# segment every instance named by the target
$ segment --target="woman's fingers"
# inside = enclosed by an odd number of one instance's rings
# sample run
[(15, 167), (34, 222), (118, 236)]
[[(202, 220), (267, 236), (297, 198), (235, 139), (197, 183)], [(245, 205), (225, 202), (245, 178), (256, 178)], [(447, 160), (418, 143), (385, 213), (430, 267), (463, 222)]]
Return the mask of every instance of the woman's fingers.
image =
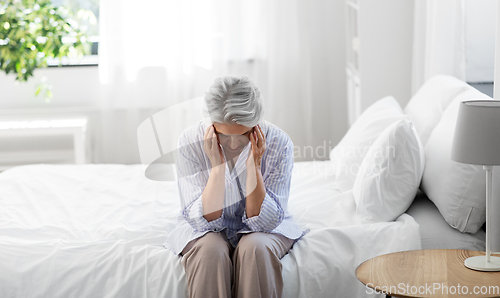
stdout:
[(252, 147), (253, 148), (257, 147), (256, 146), (255, 131), (254, 131), (250, 133), (250, 139)]
[(211, 161), (213, 166), (215, 166), (221, 164), (223, 159), (221, 150), (220, 149), (219, 144), (217, 140), (217, 136), (214, 129), (213, 125), (208, 127), (205, 134), (204, 145), (204, 149), (206, 153)]
[(258, 125), (257, 125), (254, 130), (255, 135), (258, 146), (259, 145), (261, 140), (260, 136), (259, 129)]
[(259, 147), (263, 147), (263, 145), (265, 142), (265, 138), (261, 128), (260, 125), (257, 125), (257, 129), (256, 130), (258, 139), (258, 143)]
[(218, 143), (216, 137), (216, 135), (213, 131), (211, 136), (212, 142), (212, 148), (213, 152), (218, 152)]
[(211, 142), (212, 142), (211, 145), (212, 154), (215, 156), (218, 156), (219, 151), (218, 148), (218, 143), (217, 141), (215, 132), (212, 131), (211, 136), (210, 134)]
[(208, 127), (205, 133), (204, 138), (204, 148), (207, 154), (209, 153), (207, 152), (211, 147), (211, 140), (209, 139), (210, 131), (210, 127)]
[(207, 129), (207, 133), (205, 135), (205, 141), (206, 139), (209, 143), (210, 142), (209, 144), (211, 145), (212, 140), (213, 142), (213, 126), (211, 126)]
[(259, 136), (257, 132), (257, 129), (259, 128), (255, 127), (252, 133), (252, 134), (254, 138), (256, 146), (257, 145), (259, 144)]
[(204, 137), (204, 139), (207, 139), (210, 132), (213, 127), (214, 126), (211, 126), (207, 127)]

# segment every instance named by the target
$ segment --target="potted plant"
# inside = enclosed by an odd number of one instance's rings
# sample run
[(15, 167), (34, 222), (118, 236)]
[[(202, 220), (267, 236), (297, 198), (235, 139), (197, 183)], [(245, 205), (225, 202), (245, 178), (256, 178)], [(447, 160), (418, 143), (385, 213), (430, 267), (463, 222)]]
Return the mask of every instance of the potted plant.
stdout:
[[(8, 0), (0, 2), (0, 69), (8, 74), (12, 72), (17, 75), (16, 80), (21, 81), (27, 81), (36, 68), (47, 67), (47, 58), (56, 58), (81, 56), (90, 53), (90, 46), (83, 31), (79, 27), (78, 23), (73, 19), (70, 11), (63, 6), (55, 7), (50, 0)], [(45, 88), (46, 96), (50, 95), (50, 89)], [(36, 91), (37, 95), (43, 88), (39, 86)]]

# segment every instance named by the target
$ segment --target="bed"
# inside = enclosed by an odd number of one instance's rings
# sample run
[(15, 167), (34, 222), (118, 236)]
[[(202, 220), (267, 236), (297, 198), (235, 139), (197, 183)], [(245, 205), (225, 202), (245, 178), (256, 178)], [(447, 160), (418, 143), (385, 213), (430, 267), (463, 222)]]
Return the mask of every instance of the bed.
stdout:
[[(179, 258), (163, 247), (167, 235), (175, 226), (180, 207), (175, 181), (153, 181), (145, 178), (143, 165), (90, 164), (86, 165), (49, 165), (43, 164), (16, 167), (0, 173), (0, 297), (187, 297), (185, 274)], [(300, 227), (310, 230), (283, 259), (284, 297), (384, 297), (379, 294), (367, 294), (365, 286), (355, 278), (355, 269), (360, 263), (375, 256), (398, 251), (428, 248), (443, 248), (484, 249), (484, 232), (481, 228), (475, 231), (460, 228), (459, 224), (452, 227), (432, 189), (422, 178), (432, 132), (426, 137), (417, 117), (405, 110), (405, 121), (412, 120), (419, 135), (424, 136), (421, 146), (409, 148), (419, 153), (421, 172), (410, 169), (401, 174), (415, 176), (412, 187), (398, 188), (395, 196), (382, 183), (376, 184), (366, 182), (371, 176), (362, 171), (351, 177), (339, 177), (339, 165), (335, 155), (328, 161), (295, 162), (288, 209)], [(440, 77), (423, 87), (425, 92), (439, 88), (448, 90), (452, 87), (442, 82), (458, 84), (454, 79)], [(383, 201), (372, 204), (368, 201), (374, 192), (366, 189), (376, 186)], [(448, 92), (452, 102), (458, 93)], [(434, 119), (434, 127), (439, 127), (440, 119)], [(472, 92), (469, 96), (477, 96), (467, 87), (461, 91)], [(348, 141), (349, 131), (339, 145)], [(358, 176), (367, 178), (360, 183)], [(365, 217), (370, 213), (377, 218)], [(439, 107), (442, 113), (447, 108)]]
[[(0, 175), (2, 207), (0, 211), (0, 291), (2, 297), (186, 297), (186, 282), (183, 268), (178, 258), (162, 246), (167, 234), (175, 225), (180, 205), (177, 198), (177, 189), (174, 182), (156, 182), (145, 179), (142, 165), (31, 165), (10, 169)], [(295, 164), (294, 183), (290, 200), (290, 210), (296, 217), (296, 222), (312, 230), (304, 239), (296, 243), (291, 252), (283, 259), (285, 284), (285, 297), (324, 297), (332, 292), (340, 296), (364, 292), (364, 287), (354, 278), (354, 269), (357, 264), (368, 258), (391, 251), (419, 248), (418, 226), (410, 216), (404, 215), (395, 222), (371, 224), (360, 228), (353, 217), (354, 201), (332, 188), (328, 174), (329, 162), (305, 162)], [(328, 279), (333, 275), (337, 276), (334, 283)], [(337, 210), (335, 215), (325, 210)]]

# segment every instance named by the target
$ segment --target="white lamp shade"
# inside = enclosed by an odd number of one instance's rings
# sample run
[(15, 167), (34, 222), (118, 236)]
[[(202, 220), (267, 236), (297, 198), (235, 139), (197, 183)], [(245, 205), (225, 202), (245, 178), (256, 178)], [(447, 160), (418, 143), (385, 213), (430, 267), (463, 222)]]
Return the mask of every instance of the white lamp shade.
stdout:
[(458, 115), (451, 154), (451, 158), (456, 161), (469, 164), (484, 165), (500, 165), (500, 101), (496, 100), (474, 100), (461, 102)]

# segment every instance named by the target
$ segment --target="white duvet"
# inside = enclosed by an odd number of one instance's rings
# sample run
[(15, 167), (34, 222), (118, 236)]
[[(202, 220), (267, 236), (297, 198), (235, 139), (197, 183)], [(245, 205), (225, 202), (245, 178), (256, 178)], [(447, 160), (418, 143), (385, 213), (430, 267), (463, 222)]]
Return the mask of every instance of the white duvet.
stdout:
[[(187, 297), (185, 274), (179, 258), (162, 247), (165, 238), (175, 225), (180, 206), (175, 182), (156, 182), (145, 179), (141, 165), (35, 165), (13, 168), (0, 174), (0, 297), (65, 297)], [(360, 225), (356, 218), (354, 201), (350, 192), (340, 193), (336, 189), (330, 162), (301, 162), (295, 164), (289, 206), (290, 211), (299, 225), (310, 230), (282, 260), (285, 284), (284, 297), (373, 297), (355, 277), (355, 269), (361, 262), (378, 255), (401, 250), (420, 249), (420, 238), (418, 225), (409, 215), (403, 215), (393, 222)]]

